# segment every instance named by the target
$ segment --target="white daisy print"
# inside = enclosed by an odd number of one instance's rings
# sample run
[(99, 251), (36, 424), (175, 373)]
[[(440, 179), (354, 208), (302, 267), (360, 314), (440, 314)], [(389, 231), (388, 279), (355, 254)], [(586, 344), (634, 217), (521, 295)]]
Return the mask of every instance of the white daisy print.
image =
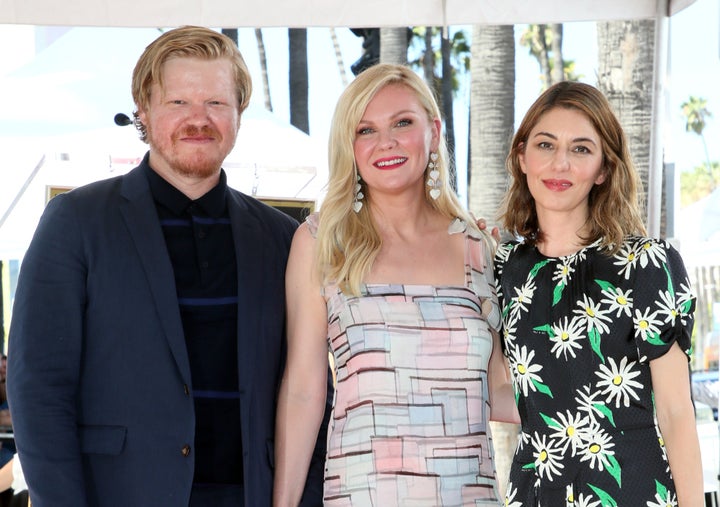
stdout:
[(578, 498), (574, 503), (574, 507), (601, 507), (601, 500), (596, 500), (598, 501), (593, 500), (593, 495), (586, 496), (581, 493)]
[(577, 301), (576, 306), (579, 306), (572, 312), (585, 320), (587, 330), (597, 329), (601, 333), (609, 333), (609, 328), (605, 322), (611, 322), (612, 320), (605, 312), (601, 310), (600, 304), (595, 302), (586, 295), (583, 295), (582, 301)]
[(635, 328), (635, 336), (640, 338), (646, 341), (660, 333), (659, 327), (663, 322), (657, 318), (657, 311), (654, 311), (649, 307), (642, 312), (636, 309), (635, 312), (634, 322)]
[(582, 345), (578, 342), (585, 337), (583, 333), (583, 326), (584, 322), (580, 319), (576, 317), (569, 321), (567, 316), (551, 326), (552, 334), (549, 339), (553, 344), (551, 351), (559, 360), (561, 353), (567, 361), (569, 353), (574, 359), (576, 356), (574, 349), (582, 349)]
[(666, 323), (674, 323), (676, 318), (681, 313), (677, 306), (673, 297), (669, 291), (659, 291), (660, 299), (655, 303), (658, 307), (658, 313), (665, 316), (664, 321)]
[(664, 243), (658, 242), (650, 239), (643, 242), (638, 248), (639, 256), (639, 262), (642, 267), (646, 267), (650, 263), (659, 268), (663, 264), (666, 262), (666, 252)]
[(614, 451), (611, 449), (615, 446), (610, 436), (601, 429), (599, 425), (596, 425), (583, 434), (588, 438), (584, 443), (584, 447), (579, 452), (581, 462), (590, 461), (589, 466), (593, 469), (597, 468), (601, 472), (607, 465), (609, 456), (614, 456)]
[(613, 265), (620, 266), (619, 274), (622, 275), (627, 280), (629, 280), (631, 274), (637, 263), (637, 254), (634, 248), (634, 243), (630, 242), (626, 242), (614, 257), (616, 260)]
[(575, 400), (578, 404), (578, 408), (579, 410), (587, 413), (591, 421), (595, 422), (598, 419), (604, 419), (609, 412), (605, 407), (605, 402), (601, 398), (601, 393), (591, 390), (590, 386), (585, 386), (577, 390), (578, 396), (576, 396)]
[(646, 503), (647, 507), (677, 507), (677, 499), (675, 494), (668, 491), (663, 491), (664, 495), (659, 492), (656, 493), (654, 501), (649, 501)]
[(635, 361), (628, 362), (627, 356), (622, 358), (618, 366), (613, 357), (608, 357), (608, 365), (600, 364), (599, 370), (594, 373), (602, 379), (595, 385), (601, 390), (601, 394), (606, 395), (606, 402), (611, 403), (615, 400), (615, 407), (619, 408), (621, 404), (627, 408), (630, 404), (630, 397), (637, 401), (640, 399), (635, 390), (642, 390), (643, 385), (633, 379), (640, 375), (640, 371), (634, 371)]
[(569, 410), (564, 414), (559, 412), (556, 414), (555, 421), (559, 426), (553, 428), (556, 430), (550, 436), (558, 441), (559, 445), (562, 449), (563, 455), (567, 450), (570, 446), (572, 455), (575, 455), (577, 450), (583, 443), (582, 435), (585, 427), (589, 425), (590, 420), (588, 416), (584, 416), (579, 413), (572, 414)]
[(548, 440), (546, 435), (541, 435), (535, 433), (532, 440), (532, 444), (535, 450), (534, 454), (535, 460), (535, 466), (539, 477), (545, 476), (549, 481), (553, 481), (553, 476), (559, 476), (564, 466), (562, 463), (562, 452), (553, 439)]
[(570, 277), (570, 275), (574, 272), (574, 268), (570, 264), (570, 259), (564, 259), (563, 262), (557, 264), (555, 271), (553, 275), (553, 281), (557, 281), (559, 285), (567, 285), (567, 282)]
[(542, 365), (532, 363), (535, 355), (534, 351), (528, 351), (524, 344), (520, 349), (516, 350), (517, 355), (512, 358), (512, 364), (514, 376), (522, 391), (524, 396), (528, 396), (528, 391), (537, 391), (536, 384), (542, 384), (542, 378), (536, 373), (543, 369)]
[(633, 302), (633, 298), (631, 297), (632, 289), (624, 290), (621, 288), (613, 287), (612, 290), (603, 291), (604, 297), (601, 302), (609, 306), (607, 312), (612, 314), (614, 311), (616, 318), (624, 314), (628, 317), (631, 317), (631, 311)]
[(526, 305), (530, 305), (536, 288), (534, 279), (530, 279), (519, 289), (515, 288), (515, 297), (511, 298), (511, 305), (512, 303), (511, 312), (516, 315), (520, 312), (528, 312)]
[(695, 296), (689, 284), (681, 283), (678, 291), (677, 292), (678, 304), (682, 306), (687, 303), (695, 299)]
[(522, 507), (522, 503), (520, 501), (516, 501), (515, 498), (517, 494), (517, 489), (513, 486), (512, 482), (508, 482), (506, 489), (506, 494), (504, 503), (504, 507)]

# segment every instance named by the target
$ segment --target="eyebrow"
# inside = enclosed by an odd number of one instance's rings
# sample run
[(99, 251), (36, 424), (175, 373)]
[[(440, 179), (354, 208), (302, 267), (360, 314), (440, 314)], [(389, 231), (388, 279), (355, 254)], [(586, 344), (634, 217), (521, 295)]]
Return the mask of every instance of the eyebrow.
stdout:
[[(592, 145), (597, 145), (597, 143), (591, 138), (583, 137), (580, 137), (572, 139), (572, 142), (588, 142), (594, 144)], [(555, 140), (559, 139), (555, 135), (548, 132), (541, 131), (541, 132), (536, 133), (534, 137), (542, 136), (546, 136), (551, 138), (551, 139)]]

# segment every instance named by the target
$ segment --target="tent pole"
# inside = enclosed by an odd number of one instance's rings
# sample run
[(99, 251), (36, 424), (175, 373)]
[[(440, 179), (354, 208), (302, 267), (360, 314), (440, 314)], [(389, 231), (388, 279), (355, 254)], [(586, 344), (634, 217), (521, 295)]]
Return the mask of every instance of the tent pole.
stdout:
[(654, 63), (650, 143), (649, 166), (647, 196), (647, 223), (649, 236), (657, 238), (660, 234), (661, 209), (662, 195), (662, 183), (664, 168), (663, 148), (665, 119), (665, 83), (667, 76), (668, 42), (669, 34), (668, 0), (659, 0), (655, 26)]

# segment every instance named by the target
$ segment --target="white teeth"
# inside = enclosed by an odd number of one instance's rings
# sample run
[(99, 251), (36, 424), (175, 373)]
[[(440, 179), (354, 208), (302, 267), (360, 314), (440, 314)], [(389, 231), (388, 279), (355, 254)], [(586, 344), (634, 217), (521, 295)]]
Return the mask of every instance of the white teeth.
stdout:
[(403, 162), (407, 159), (403, 158), (398, 158), (394, 159), (385, 161), (377, 162), (376, 166), (384, 167), (386, 166), (398, 164)]

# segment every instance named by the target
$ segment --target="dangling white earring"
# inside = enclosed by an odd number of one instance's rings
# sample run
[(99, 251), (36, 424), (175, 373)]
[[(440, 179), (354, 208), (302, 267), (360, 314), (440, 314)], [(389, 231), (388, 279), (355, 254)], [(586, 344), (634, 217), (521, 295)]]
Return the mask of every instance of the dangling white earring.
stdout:
[(433, 200), (437, 200), (440, 197), (442, 185), (438, 178), (440, 174), (438, 169), (436, 167), (436, 163), (438, 159), (438, 152), (430, 152), (430, 160), (427, 167), (429, 171), (429, 177), (426, 184), (430, 187), (430, 195)]
[(360, 177), (358, 173), (357, 177), (357, 181), (355, 187), (355, 197), (352, 206), (355, 213), (359, 213), (363, 205), (362, 198), (363, 200), (364, 195), (361, 190)]

